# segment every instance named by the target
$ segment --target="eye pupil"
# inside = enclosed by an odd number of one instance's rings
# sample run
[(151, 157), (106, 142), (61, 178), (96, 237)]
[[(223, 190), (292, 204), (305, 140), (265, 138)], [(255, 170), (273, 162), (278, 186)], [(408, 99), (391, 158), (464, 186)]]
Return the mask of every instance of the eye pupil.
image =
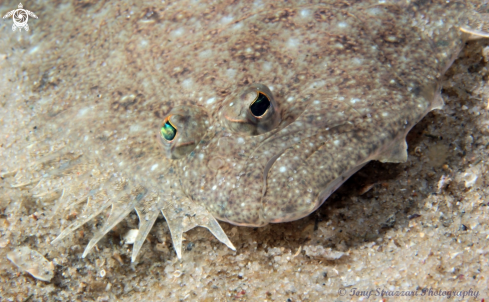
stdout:
[(255, 117), (259, 117), (263, 116), (270, 106), (270, 101), (266, 95), (260, 92), (258, 92), (257, 96), (253, 103), (249, 107), (251, 112)]
[(170, 123), (169, 119), (166, 119), (166, 120), (161, 128), (160, 133), (161, 131), (161, 135), (165, 140), (169, 141), (171, 141), (175, 138), (177, 131), (177, 129)]

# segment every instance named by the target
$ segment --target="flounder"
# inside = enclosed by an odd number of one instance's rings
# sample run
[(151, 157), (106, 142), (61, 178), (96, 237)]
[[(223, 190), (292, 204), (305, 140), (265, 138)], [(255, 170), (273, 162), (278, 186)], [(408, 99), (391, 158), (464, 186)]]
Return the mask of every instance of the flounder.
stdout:
[[(327, 1), (241, 1), (232, 5), (226, 1), (211, 4), (184, 1), (168, 4), (92, 4), (90, 19), (79, 13), (87, 8), (74, 5), (70, 16), (54, 16), (56, 9), (36, 8), (39, 17), (31, 43), (11, 37), (12, 47), (25, 47), (25, 55), (20, 62), (3, 60), (2, 67), (23, 70), (14, 77), (33, 92), (24, 98), (34, 100), (31, 112), (8, 107), (2, 114), (3, 121), (18, 130), (4, 140), (2, 176), (16, 188), (28, 189), (39, 202), (54, 202), (53, 214), (81, 205), (83, 210), (70, 225), (63, 227), (54, 244), (110, 207), (110, 215), (85, 248), (84, 257), (108, 231), (135, 209), (140, 219), (139, 231), (134, 242), (133, 262), (160, 212), (168, 223), (177, 257), (181, 258), (183, 233), (196, 226), (206, 227), (218, 239), (232, 249), (233, 245), (216, 220), (238, 225), (256, 227), (299, 219), (316, 210), (344, 181), (370, 161), (402, 162), (407, 159), (406, 133), (427, 113), (442, 106), (440, 79), (468, 40), (486, 37), (475, 6), (466, 1)], [(16, 121), (27, 116), (28, 124), (15, 125)], [(15, 97), (13, 85), (3, 89)]]

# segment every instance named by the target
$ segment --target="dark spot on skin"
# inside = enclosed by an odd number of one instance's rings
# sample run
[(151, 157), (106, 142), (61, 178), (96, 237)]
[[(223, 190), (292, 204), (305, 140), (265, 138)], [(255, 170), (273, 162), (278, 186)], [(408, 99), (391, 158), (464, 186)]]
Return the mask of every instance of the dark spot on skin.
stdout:
[(283, 212), (287, 213), (291, 213), (295, 212), (296, 208), (295, 206), (291, 205), (287, 205), (284, 209), (283, 207)]
[(411, 91), (416, 97), (420, 95), (421, 91), (421, 87), (419, 86), (415, 86)]
[(441, 47), (439, 46), (444, 47), (449, 46), (449, 45), (448, 41), (442, 40), (438, 41), (437, 40), (436, 45), (437, 47)]

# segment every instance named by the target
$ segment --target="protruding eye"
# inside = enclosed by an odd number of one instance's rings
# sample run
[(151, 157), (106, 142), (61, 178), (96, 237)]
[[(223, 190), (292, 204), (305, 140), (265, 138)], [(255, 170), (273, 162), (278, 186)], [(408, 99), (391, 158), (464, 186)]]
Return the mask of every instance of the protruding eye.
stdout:
[(267, 96), (262, 92), (258, 91), (257, 96), (253, 103), (249, 107), (253, 115), (257, 118), (261, 118), (266, 112), (269, 108), (270, 106), (270, 102)]
[(161, 137), (167, 141), (167, 142), (171, 142), (175, 137), (177, 133), (177, 130), (174, 125), (171, 124), (170, 119), (171, 115), (169, 115), (164, 121), (160, 131)]
[(271, 92), (268, 87), (262, 84), (251, 84), (240, 92), (236, 97), (230, 99), (224, 107), (221, 112), (224, 122), (232, 132), (241, 133), (246, 133), (250, 135), (259, 135), (270, 131), (276, 128), (281, 121), (279, 106), (275, 101)]
[(207, 131), (208, 115), (206, 111), (199, 107), (193, 106), (186, 106), (184, 107), (177, 107), (173, 109), (164, 120), (159, 131), (158, 140), (164, 148), (166, 156), (171, 159), (179, 159), (184, 157), (194, 150)]

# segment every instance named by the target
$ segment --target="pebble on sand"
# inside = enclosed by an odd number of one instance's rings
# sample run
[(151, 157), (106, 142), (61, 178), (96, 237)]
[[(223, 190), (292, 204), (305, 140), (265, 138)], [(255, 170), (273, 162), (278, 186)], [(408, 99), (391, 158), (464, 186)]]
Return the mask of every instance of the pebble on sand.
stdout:
[(27, 272), (35, 278), (40, 280), (49, 282), (53, 278), (54, 274), (54, 267), (53, 263), (49, 261), (36, 251), (32, 250), (28, 247), (25, 246), (16, 248), (7, 254), (7, 258), (14, 264), (22, 270)]

